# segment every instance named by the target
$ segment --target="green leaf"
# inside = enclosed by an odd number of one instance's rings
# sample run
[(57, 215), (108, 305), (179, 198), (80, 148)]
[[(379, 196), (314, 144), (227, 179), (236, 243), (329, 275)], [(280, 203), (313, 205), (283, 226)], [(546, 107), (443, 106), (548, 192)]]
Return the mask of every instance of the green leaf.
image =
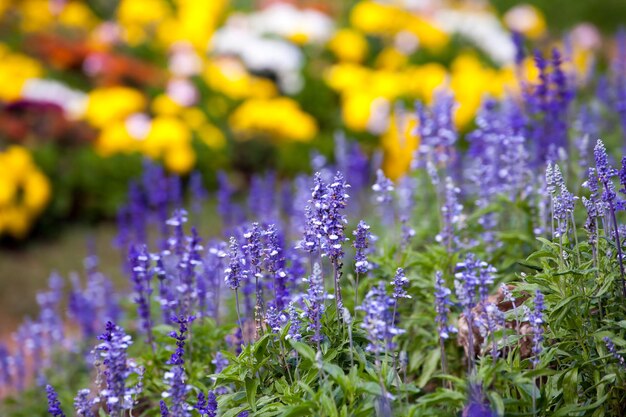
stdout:
[(424, 362), (424, 366), (422, 368), (422, 372), (417, 382), (417, 386), (422, 389), (428, 382), (437, 368), (441, 355), (439, 349), (434, 349), (429, 352)]
[(256, 378), (246, 378), (245, 385), (247, 399), (249, 404), (253, 411), (256, 411), (256, 397), (257, 389), (259, 385), (259, 380)]
[(317, 362), (316, 361), (316, 353), (314, 349), (304, 343), (295, 341), (291, 338), (289, 341), (292, 347), (297, 351), (299, 355), (313, 363)]
[(566, 404), (576, 404), (578, 399), (578, 367), (568, 370), (565, 374), (563, 380), (563, 393), (564, 399)]

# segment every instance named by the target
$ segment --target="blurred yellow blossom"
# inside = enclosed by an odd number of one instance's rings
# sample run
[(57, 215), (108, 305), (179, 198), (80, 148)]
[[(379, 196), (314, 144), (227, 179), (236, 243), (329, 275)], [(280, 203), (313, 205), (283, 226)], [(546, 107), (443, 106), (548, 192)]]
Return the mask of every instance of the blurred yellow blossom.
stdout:
[(210, 88), (223, 94), (233, 99), (256, 98), (268, 98), (276, 96), (278, 92), (274, 83), (268, 79), (263, 78), (250, 75), (244, 66), (239, 61), (231, 59), (222, 59), (208, 62), (205, 70), (203, 74), (204, 79)]
[(115, 87), (105, 87), (92, 90), (89, 94), (85, 119), (93, 125), (97, 127), (104, 127), (113, 121), (120, 120), (132, 114), (143, 110), (146, 105), (146, 100), (143, 94), (137, 90), (127, 87), (117, 86)]
[(164, 152), (164, 164), (168, 170), (177, 174), (181, 175), (189, 173), (194, 167), (196, 160), (196, 155), (190, 144), (176, 146)]
[(329, 49), (340, 61), (360, 63), (364, 60), (368, 52), (368, 44), (364, 36), (356, 30), (347, 28), (338, 30), (328, 44)]
[(213, 149), (221, 149), (225, 147), (226, 143), (226, 139), (223, 133), (215, 126), (209, 123), (207, 123), (197, 129), (197, 133), (201, 141), (209, 147)]
[(53, 23), (56, 18), (52, 13), (49, 0), (23, 0), (20, 5), (19, 9), (21, 18), (20, 21), (21, 28), (26, 32), (41, 31)]
[(167, 0), (144, 0), (140, 1), (134, 0), (121, 0), (117, 9), (117, 19), (124, 31), (123, 35), (126, 41), (131, 45), (135, 45), (144, 41), (149, 31), (158, 28), (159, 24), (169, 15), (173, 12)]
[(0, 100), (7, 101), (17, 100), (20, 97), (24, 83), (30, 79), (40, 77), (43, 72), (41, 65), (33, 59), (21, 54), (11, 52), (9, 48), (4, 44), (0, 44)]
[(447, 44), (449, 37), (444, 31), (437, 27), (434, 23), (427, 20), (423, 17), (417, 15), (399, 5), (393, 4), (381, 3), (370, 0), (358, 2), (352, 10), (350, 17), (350, 21), (353, 27), (367, 34), (382, 36), (390, 36), (403, 32), (408, 33), (416, 37), (420, 45), (435, 50), (441, 49)]
[(314, 118), (300, 109), (299, 105), (295, 100), (285, 97), (269, 99), (250, 99), (241, 104), (230, 116), (229, 121), (231, 128), (238, 138), (244, 140), (259, 136), (263, 136), (275, 141), (288, 140), (307, 142), (313, 139), (317, 133), (317, 125)]
[(420, 139), (415, 132), (418, 123), (416, 116), (412, 113), (403, 113), (393, 112), (389, 119), (389, 126), (387, 132), (381, 136), (381, 146), (383, 150), (383, 169), (387, 177), (395, 181), (397, 180), (409, 170), (414, 153), (418, 148), (420, 143)]
[(154, 113), (158, 115), (169, 116), (176, 115), (180, 113), (183, 107), (166, 94), (160, 94), (153, 100), (151, 104), (151, 108)]
[(58, 22), (64, 26), (85, 29), (90, 29), (96, 26), (98, 19), (87, 5), (79, 1), (71, 1), (64, 5), (62, 10), (58, 18)]
[(188, 127), (182, 121), (177, 118), (169, 116), (158, 116), (152, 120), (150, 130), (147, 136), (142, 142), (142, 149), (144, 153), (155, 159), (162, 157), (166, 153), (173, 149), (184, 146), (188, 146), (191, 141), (191, 133)]
[(126, 127), (124, 121), (119, 120), (108, 124), (102, 128), (95, 144), (96, 151), (102, 156), (109, 156), (118, 153), (126, 153), (136, 151), (136, 140), (131, 136)]
[(51, 187), (48, 178), (39, 170), (27, 149), (20, 146), (11, 146), (4, 151), (0, 153), (0, 164), (3, 168), (0, 172), (0, 235), (7, 233), (16, 238), (24, 237), (37, 217), (46, 208), (51, 196)]
[(393, 70), (397, 70), (406, 65), (408, 61), (408, 57), (403, 53), (394, 47), (387, 47), (379, 53), (376, 59), (375, 66), (382, 69)]

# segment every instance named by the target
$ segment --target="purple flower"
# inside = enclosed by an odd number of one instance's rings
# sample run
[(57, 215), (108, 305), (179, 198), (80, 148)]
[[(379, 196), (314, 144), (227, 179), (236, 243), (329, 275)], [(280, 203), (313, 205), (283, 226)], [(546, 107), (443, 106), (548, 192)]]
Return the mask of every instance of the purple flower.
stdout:
[(392, 194), (395, 188), (392, 181), (386, 177), (382, 169), (378, 169), (376, 173), (377, 174), (377, 178), (375, 183), (372, 187), (376, 197), (375, 199), (376, 203), (381, 204), (391, 204), (393, 201), (393, 196)]
[(319, 344), (322, 340), (323, 337), (321, 333), (321, 319), (324, 312), (324, 303), (326, 296), (324, 289), (324, 285), (320, 267), (318, 263), (314, 263), (313, 270), (308, 280), (309, 287), (304, 297), (305, 303), (305, 314), (309, 321), (309, 329), (314, 331), (313, 341)]
[(239, 252), (239, 246), (235, 237), (230, 238), (229, 256), (230, 260), (229, 265), (224, 271), (226, 284), (233, 290), (237, 290), (240, 286), (242, 281), (246, 281), (248, 271), (245, 269), (246, 265), (245, 257), (241, 256)]
[(11, 374), (9, 366), (9, 358), (10, 360), (9, 352), (5, 344), (0, 343), (0, 387), (6, 386), (10, 385), (12, 381)]
[(194, 408), (199, 412), (201, 416), (214, 417), (217, 415), (217, 408), (218, 406), (215, 394), (213, 391), (209, 391), (207, 398), (202, 391), (198, 393), (197, 402)]
[(367, 294), (361, 306), (356, 308), (365, 312), (365, 316), (361, 326), (366, 332), (370, 341), (367, 347), (368, 351), (378, 354), (386, 351), (395, 347), (392, 340), (395, 335), (404, 333), (404, 330), (395, 327), (393, 314), (391, 310), (395, 303), (394, 299), (387, 295), (384, 282), (380, 282), (378, 286), (373, 287)]
[(328, 187), (328, 213), (325, 222), (325, 237), (328, 242), (327, 253), (332, 262), (337, 265), (344, 254), (343, 249), (343, 242), (348, 240), (345, 236), (345, 225), (347, 221), (343, 212), (347, 205), (347, 201), (349, 197), (346, 190), (351, 186), (346, 183), (342, 174), (337, 172), (332, 182)]
[(549, 170), (551, 165), (549, 163), (546, 172), (546, 179), (549, 175), (549, 180), (548, 184), (551, 195), (553, 207), (553, 217), (557, 222), (557, 226), (555, 232), (555, 237), (559, 237), (567, 233), (567, 225), (573, 214), (575, 202), (578, 198), (568, 191), (559, 166), (555, 164), (551, 171)]
[(295, 303), (291, 302), (288, 307), (288, 317), (290, 325), (287, 337), (287, 339), (292, 339), (298, 342), (302, 337), (300, 333), (301, 329), (301, 323), (300, 316), (296, 308)]
[(265, 321), (268, 325), (270, 329), (273, 333), (279, 333), (282, 327), (287, 321), (287, 316), (281, 311), (277, 310), (274, 306), (270, 306), (267, 311), (265, 317)]
[(364, 274), (368, 272), (371, 268), (371, 266), (367, 258), (367, 251), (369, 246), (369, 242), (371, 238), (370, 226), (362, 220), (358, 223), (356, 230), (352, 233), (355, 237), (354, 241), (355, 253), (355, 268), (357, 273)]
[(61, 405), (58, 399), (57, 394), (54, 389), (51, 385), (46, 385), (47, 398), (48, 402), (48, 412), (54, 417), (65, 417), (65, 415), (61, 408)]
[(152, 274), (150, 270), (150, 257), (145, 244), (138, 247), (131, 246), (129, 256), (129, 262), (131, 269), (131, 279), (133, 283), (133, 287), (134, 293), (133, 300), (137, 305), (138, 315), (141, 322), (141, 326), (148, 338), (148, 343), (152, 344), (152, 322), (150, 308), (150, 297), (152, 292), (151, 283)]
[(258, 278), (261, 270), (261, 263), (263, 259), (263, 246), (261, 241), (262, 237), (262, 230), (259, 224), (255, 222), (251, 226), (243, 235), (246, 244), (242, 246), (243, 255), (245, 255), (252, 275)]
[(393, 284), (393, 292), (392, 297), (397, 300), (399, 298), (412, 298), (406, 291), (406, 287), (409, 287), (409, 282), (405, 275), (404, 268), (397, 268), (392, 284)]
[(221, 352), (217, 352), (214, 358), (211, 362), (215, 367), (215, 373), (221, 373), (223, 369), (227, 367), (229, 365), (229, 361), (225, 358)]
[(484, 339), (486, 341), (489, 336), (491, 336), (492, 346), (491, 353), (494, 363), (497, 359), (498, 355), (497, 342), (495, 337), (495, 333), (498, 329), (503, 327), (505, 323), (504, 313), (498, 309), (494, 303), (483, 304), (483, 312), (477, 319), (481, 335)]
[(314, 186), (311, 192), (311, 197), (305, 209), (305, 215), (306, 221), (303, 233), (303, 239), (299, 242), (298, 247), (311, 254), (319, 252), (325, 248), (324, 242), (322, 240), (324, 231), (327, 209), (328, 211), (327, 198), (327, 187), (322, 178), (321, 173), (317, 172), (314, 176)]
[(210, 417), (214, 417), (217, 415), (218, 405), (215, 393), (211, 390), (208, 395), (207, 406), (207, 416)]
[(452, 326), (448, 325), (448, 315), (450, 311), (449, 306), (453, 305), (450, 299), (451, 290), (446, 287), (441, 271), (437, 271), (435, 275), (436, 276), (435, 283), (435, 302), (436, 322), (438, 325), (439, 338), (444, 339), (448, 339), (451, 333), (455, 333), (458, 331)]
[(77, 275), (72, 275), (70, 278), (72, 282), (72, 290), (69, 295), (68, 302), (68, 308), (69, 316), (79, 324), (85, 338), (89, 338), (95, 335), (96, 332), (95, 325), (97, 318), (97, 307), (87, 292), (82, 290), (79, 279)]
[(90, 389), (81, 389), (77, 394), (74, 400), (74, 408), (78, 416), (83, 417), (96, 417), (92, 410), (93, 406), (93, 400), (89, 398), (90, 394)]
[(217, 176), (218, 185), (217, 196), (217, 211), (226, 227), (230, 227), (233, 223), (235, 218), (234, 213), (235, 210), (232, 201), (232, 197), (234, 193), (234, 190), (230, 184), (227, 175), (222, 171), (218, 171)]
[(603, 339), (606, 345), (607, 349), (616, 361), (617, 360), (620, 365), (621, 366), (626, 369), (626, 361), (623, 356), (618, 353), (616, 348), (612, 340), (608, 337), (604, 337)]
[(198, 171), (194, 171), (191, 175), (189, 180), (189, 184), (192, 195), (192, 209), (194, 213), (199, 214), (201, 213), (203, 204), (208, 199), (208, 193), (203, 184), (202, 174)]
[(166, 404), (163, 400), (160, 400), (160, 409), (161, 417), (168, 417), (170, 416), (168, 408)]
[(186, 417), (190, 416), (189, 409), (192, 408), (187, 402), (187, 397), (191, 387), (186, 384), (185, 379), (186, 378), (184, 368), (177, 365), (170, 371), (166, 372), (164, 378), (169, 387), (167, 391), (162, 394), (164, 398), (171, 398), (171, 413), (177, 417)]
[(195, 316), (185, 316), (183, 315), (179, 316), (172, 316), (171, 321), (179, 325), (179, 332), (172, 331), (169, 336), (175, 339), (177, 348), (170, 358), (166, 363), (170, 365), (182, 365), (185, 363), (184, 358), (184, 350), (185, 342), (187, 338), (187, 334), (189, 329), (188, 326), (195, 320)]
[(458, 201), (459, 188), (455, 186), (453, 180), (447, 176), (445, 186), (445, 200), (441, 208), (441, 213), (443, 226), (441, 231), (436, 237), (437, 242), (443, 243), (449, 252), (453, 250), (455, 245), (458, 241), (458, 237), (455, 232), (460, 228), (461, 216), (463, 207)]
[(100, 392), (100, 396), (104, 398), (104, 402), (108, 407), (109, 413), (114, 417), (121, 417), (122, 410), (131, 408), (132, 404), (132, 395), (137, 393), (136, 389), (126, 388), (126, 380), (130, 374), (137, 371), (136, 367), (131, 366), (127, 359), (127, 350), (132, 341), (130, 336), (125, 333), (123, 329), (109, 321), (106, 325), (105, 333), (97, 338), (103, 342), (96, 346), (95, 350), (99, 352), (102, 359), (102, 364), (105, 368), (104, 373), (106, 380), (106, 388)]
[(519, 67), (523, 62), (525, 57), (524, 44), (525, 38), (524, 40), (524, 35), (516, 31), (512, 31), (512, 40), (515, 47), (515, 64)]
[(176, 254), (180, 256), (182, 255), (185, 249), (185, 244), (186, 242), (184, 230), (184, 225), (188, 220), (187, 211), (183, 209), (178, 209), (174, 211), (173, 217), (167, 220), (166, 224), (174, 228), (174, 235), (168, 239), (168, 245), (171, 251)]
[(476, 383), (471, 383), (469, 389), (469, 399), (468, 404), (463, 408), (462, 417), (495, 417), (498, 415), (492, 411), (487, 400), (484, 395), (480, 385)]

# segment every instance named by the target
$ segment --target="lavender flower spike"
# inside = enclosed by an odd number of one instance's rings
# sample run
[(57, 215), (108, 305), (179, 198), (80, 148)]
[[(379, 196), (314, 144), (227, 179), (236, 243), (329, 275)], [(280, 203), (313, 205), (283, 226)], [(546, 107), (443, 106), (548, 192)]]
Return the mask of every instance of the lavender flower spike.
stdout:
[(96, 417), (92, 410), (93, 402), (89, 397), (90, 393), (90, 389), (83, 389), (79, 391), (74, 399), (74, 407), (76, 412), (78, 416), (83, 417)]
[(355, 291), (355, 297), (354, 306), (358, 305), (358, 300), (359, 278), (360, 274), (365, 274), (372, 268), (367, 258), (367, 251), (371, 237), (371, 233), (369, 232), (370, 226), (362, 220), (358, 224), (356, 230), (352, 233), (355, 237), (354, 243), (355, 251), (355, 263), (356, 277), (354, 293)]
[(304, 298), (306, 307), (305, 308), (305, 313), (310, 323), (309, 329), (314, 331), (313, 341), (317, 343), (318, 351), (323, 337), (321, 333), (321, 319), (324, 312), (324, 301), (326, 297), (325, 290), (324, 292), (323, 278), (321, 274), (321, 269), (319, 264), (315, 263), (313, 267), (313, 271), (311, 275), (308, 279), (309, 287), (307, 293)]
[(449, 306), (453, 304), (450, 299), (451, 290), (446, 287), (442, 272), (438, 270), (435, 275), (435, 302), (436, 322), (438, 326), (439, 341), (441, 354), (441, 361), (442, 371), (445, 375), (448, 372), (447, 363), (445, 352), (445, 340), (449, 338), (450, 334), (458, 332), (455, 327), (448, 325), (448, 315), (450, 311)]
[(48, 403), (48, 412), (54, 417), (66, 417), (64, 413), (61, 408), (61, 405), (58, 399), (57, 393), (51, 385), (47, 385), (46, 388)]
[(184, 358), (184, 348), (187, 337), (188, 329), (189, 331), (188, 325), (195, 320), (195, 316), (187, 316), (181, 315), (180, 317), (174, 316), (171, 319), (171, 321), (179, 325), (179, 332), (172, 331), (169, 335), (176, 340), (177, 347), (175, 351), (167, 362), (167, 364), (174, 365), (182, 365), (185, 363)]
[(448, 315), (450, 311), (450, 306), (454, 304), (450, 301), (451, 290), (446, 287), (442, 272), (437, 270), (435, 281), (435, 304), (436, 320), (438, 327), (439, 337), (444, 340), (449, 338), (451, 333), (456, 333), (457, 329), (448, 324)]
[(626, 298), (626, 275), (623, 263), (623, 254), (617, 219), (615, 212), (616, 210), (616, 193), (612, 178), (617, 175), (617, 171), (609, 165), (606, 149), (602, 141), (599, 138), (594, 149), (594, 154), (596, 165), (596, 170), (597, 176), (604, 189), (602, 196), (603, 202), (608, 205), (609, 212), (613, 223), (618, 261), (620, 269), (623, 297)]
[(160, 400), (160, 409), (161, 417), (170, 417), (170, 414), (168, 408), (166, 404), (163, 400)]
[(397, 268), (396, 273), (394, 279), (392, 283), (393, 285), (393, 292), (392, 297), (396, 300), (399, 298), (412, 298), (406, 291), (406, 287), (408, 287), (409, 283), (408, 279), (407, 279), (403, 268)]
[(613, 358), (617, 360), (620, 365), (621, 366), (626, 369), (626, 361), (623, 356), (618, 353), (616, 348), (612, 340), (608, 337), (604, 337), (603, 339), (609, 352), (613, 357)]
[(150, 258), (145, 245), (142, 245), (138, 248), (131, 246), (129, 256), (129, 261), (131, 268), (131, 277), (135, 294), (133, 300), (137, 305), (138, 314), (141, 321), (141, 325), (148, 338), (148, 342), (154, 350), (152, 343), (153, 338), (152, 331), (152, 324), (150, 308), (150, 296), (152, 292), (151, 283)]
[(103, 359), (102, 363), (105, 368), (104, 374), (106, 378), (106, 388), (99, 393), (108, 407), (109, 412), (112, 417), (120, 417), (122, 414), (122, 410), (131, 408), (132, 404), (132, 395), (137, 394), (136, 390), (126, 388), (126, 381), (129, 375), (137, 370), (130, 366), (127, 360), (127, 350), (132, 341), (130, 336), (125, 334), (124, 330), (109, 321), (106, 325), (106, 332), (97, 338), (103, 341), (95, 349)]

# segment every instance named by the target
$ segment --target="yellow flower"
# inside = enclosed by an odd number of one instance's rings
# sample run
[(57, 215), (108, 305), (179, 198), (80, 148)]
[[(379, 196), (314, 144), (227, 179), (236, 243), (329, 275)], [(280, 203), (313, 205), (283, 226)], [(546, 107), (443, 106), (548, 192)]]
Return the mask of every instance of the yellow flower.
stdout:
[(134, 45), (142, 42), (146, 40), (147, 32), (158, 26), (160, 22), (164, 20), (173, 11), (166, 0), (121, 0), (118, 6), (117, 13), (118, 21), (124, 30), (124, 37), (129, 44)]
[(355, 30), (349, 29), (341, 29), (335, 33), (335, 34), (328, 44), (329, 50), (341, 61), (358, 63), (364, 60), (368, 52), (368, 43), (362, 34)]
[(209, 123), (207, 123), (199, 128), (197, 132), (199, 137), (205, 145), (206, 144), (209, 148), (216, 149), (222, 149), (226, 144), (226, 139), (223, 133), (215, 126)]
[(51, 188), (49, 180), (39, 169), (35, 164), (30, 154), (26, 148), (19, 146), (12, 146), (0, 153), (0, 164), (3, 168), (0, 172), (0, 234), (7, 233), (18, 239), (25, 236), (34, 220), (45, 208), (50, 200)]
[[(17, 187), (14, 179), (6, 175), (0, 175), (0, 207), (10, 204), (16, 195)], [(4, 158), (0, 159), (0, 164), (3, 164), (3, 159)]]
[(405, 25), (407, 16), (403, 10), (395, 6), (380, 3), (369, 0), (357, 3), (352, 10), (350, 16), (351, 25), (355, 28), (360, 30), (365, 33), (379, 35), (389, 35), (395, 33)]
[(165, 94), (161, 94), (152, 101), (151, 107), (155, 114), (166, 116), (173, 116), (179, 114), (183, 108), (181, 105), (176, 102), (169, 96)]
[(40, 171), (34, 170), (29, 173), (24, 180), (23, 186), (24, 190), (23, 199), (23, 204), (26, 210), (34, 214), (39, 213), (46, 205), (50, 199), (51, 192), (49, 180)]
[(420, 143), (420, 139), (415, 133), (417, 122), (416, 115), (403, 113), (399, 118), (394, 112), (390, 117), (388, 130), (381, 138), (381, 145), (383, 149), (383, 162), (382, 166), (386, 176), (395, 181), (397, 180), (409, 170), (414, 152), (418, 149)]
[(342, 118), (346, 126), (351, 130), (361, 132), (366, 131), (370, 118), (373, 102), (377, 97), (366, 91), (360, 91), (344, 95), (342, 101)]
[(276, 96), (278, 92), (274, 83), (268, 79), (263, 78), (250, 75), (245, 67), (238, 61), (230, 59), (221, 59), (217, 61), (210, 61), (207, 65), (203, 75), (204, 80), (212, 90), (217, 91), (233, 99), (256, 98), (268, 98)]
[(106, 87), (92, 90), (89, 95), (87, 109), (85, 115), (85, 119), (95, 126), (102, 128), (115, 121), (123, 119), (132, 114), (143, 110), (146, 105), (146, 99), (140, 92), (134, 89), (126, 87), (117, 86), (115, 87)]
[(387, 47), (381, 51), (376, 60), (376, 66), (379, 68), (389, 70), (396, 70), (405, 65), (408, 61), (408, 57), (397, 49), (392, 47)]
[(136, 140), (132, 138), (127, 129), (124, 121), (119, 120), (111, 123), (102, 128), (95, 144), (96, 151), (102, 156), (109, 156), (118, 153), (128, 153), (137, 150), (138, 145)]
[(150, 130), (146, 138), (140, 142), (144, 153), (154, 159), (157, 159), (165, 155), (170, 151), (174, 149), (179, 151), (182, 155), (176, 155), (176, 160), (183, 160), (182, 156), (189, 156), (183, 155), (179, 148), (190, 145), (191, 139), (191, 133), (187, 126), (179, 119), (169, 116), (157, 116), (152, 122)]
[(276, 141), (291, 140), (305, 142), (312, 140), (317, 133), (317, 124), (313, 117), (301, 110), (297, 102), (287, 97), (280, 97), (272, 99), (250, 99), (241, 104), (231, 115), (229, 119), (230, 126), (238, 139), (245, 140), (260, 136)]
[(71, 1), (65, 5), (57, 20), (64, 26), (85, 29), (91, 29), (97, 24), (98, 20), (89, 7), (83, 3), (76, 1)]
[(20, 98), (23, 86), (26, 81), (32, 78), (36, 78), (41, 76), (43, 72), (41, 65), (36, 61), (24, 55), (16, 53), (12, 53), (4, 44), (0, 44), (0, 101), (11, 101)]
[(442, 87), (446, 82), (448, 75), (446, 68), (437, 63), (430, 63), (420, 66), (415, 66), (407, 68), (405, 72), (406, 82), (406, 88), (409, 95), (422, 99), (427, 104), (431, 104), (435, 90)]
[(445, 47), (448, 43), (449, 37), (445, 32), (432, 23), (417, 16), (411, 15), (407, 20), (406, 26), (405, 30), (413, 34), (418, 38), (420, 45), (432, 50), (437, 51)]
[(54, 23), (55, 17), (51, 11), (49, 0), (23, 0), (20, 5), (20, 9), (21, 14), (20, 25), (25, 32), (44, 31), (46, 28)]
[(28, 212), (18, 207), (13, 206), (4, 209), (2, 212), (4, 227), (7, 233), (17, 239), (23, 239), (29, 231), (32, 220)]
[(186, 108), (182, 111), (180, 115), (182, 119), (189, 127), (193, 129), (197, 129), (206, 124), (207, 118), (203, 111), (196, 107), (189, 107), (191, 108)]
[(171, 35), (175, 35), (173, 40), (184, 40), (189, 42), (199, 50), (204, 51), (221, 18), (227, 3), (225, 0), (174, 0), (177, 9), (176, 22), (176, 31)]
[(362, 66), (350, 63), (343, 63), (331, 66), (324, 76), (326, 82), (334, 91), (344, 92), (354, 90), (361, 90), (367, 81), (368, 78), (371, 71), (368, 69)]
[(196, 156), (190, 144), (173, 146), (172, 148), (167, 150), (164, 154), (164, 161), (166, 168), (170, 171), (180, 175), (190, 172), (194, 166), (196, 161)]

